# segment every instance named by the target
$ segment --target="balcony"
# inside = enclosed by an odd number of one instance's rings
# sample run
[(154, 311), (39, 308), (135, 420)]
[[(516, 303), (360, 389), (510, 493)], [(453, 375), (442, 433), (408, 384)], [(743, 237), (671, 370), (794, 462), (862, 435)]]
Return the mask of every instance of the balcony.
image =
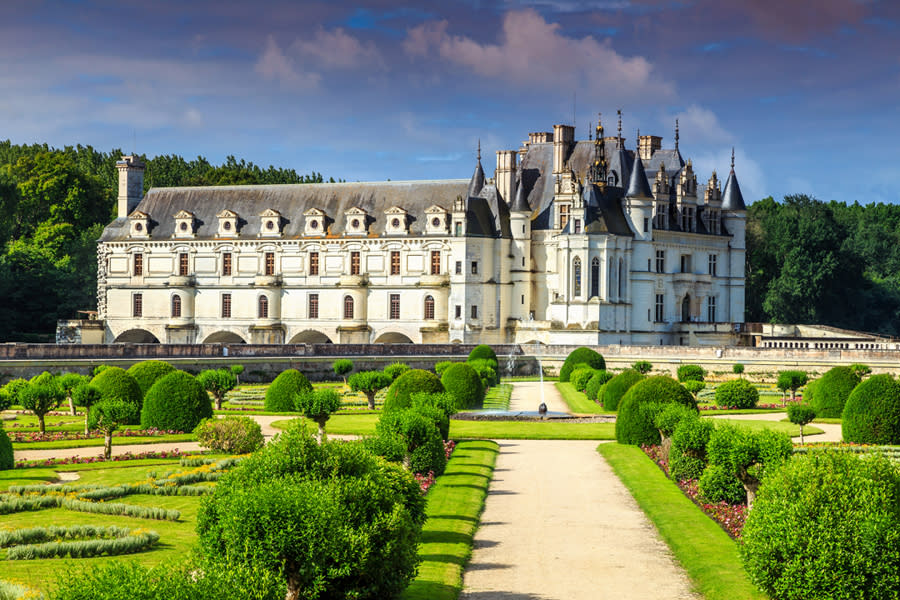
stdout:
[(422, 275), (419, 281), (419, 285), (423, 287), (437, 287), (449, 285), (449, 274), (431, 274), (427, 275)]
[(278, 287), (282, 285), (282, 275), (257, 275), (254, 279), (254, 286), (259, 287)]
[(340, 275), (339, 285), (342, 287), (363, 287), (368, 285), (368, 278), (367, 274), (359, 274), (355, 275)]
[(166, 284), (171, 287), (191, 287), (195, 285), (195, 277), (191, 275), (170, 275)]

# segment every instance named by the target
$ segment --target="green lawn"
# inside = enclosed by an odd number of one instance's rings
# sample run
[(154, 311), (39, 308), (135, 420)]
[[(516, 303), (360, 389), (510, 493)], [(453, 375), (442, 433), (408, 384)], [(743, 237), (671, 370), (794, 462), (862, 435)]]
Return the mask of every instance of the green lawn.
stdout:
[(488, 389), (483, 404), (483, 409), (488, 410), (508, 410), (512, 391), (512, 384), (504, 383)]
[[(714, 423), (727, 423), (735, 426), (753, 430), (769, 429), (778, 432), (787, 434), (792, 437), (800, 436), (800, 426), (784, 421), (750, 420), (728, 419), (715, 419)], [(803, 428), (805, 436), (823, 433), (822, 429), (807, 425)]]
[(416, 578), (400, 597), (405, 600), (456, 600), (461, 590), (463, 571), (470, 558), (473, 539), (492, 477), (495, 460), (499, 451), (496, 443), (489, 441), (466, 441), (458, 444), (443, 476), (439, 478), (428, 494), (426, 510), (427, 520), (423, 528), (419, 554), (423, 559)]
[(588, 399), (585, 393), (577, 391), (570, 382), (557, 382), (554, 384), (572, 413), (579, 414), (615, 414), (615, 412), (605, 411), (601, 405)]
[(766, 595), (756, 590), (749, 580), (741, 564), (738, 552), (738, 544), (686, 497), (638, 447), (615, 444), (601, 444), (598, 449), (633, 496), (640, 507), (654, 524), (663, 540), (668, 544), (676, 559), (684, 568), (696, 589), (708, 600), (766, 600)]
[[(103, 446), (104, 441), (102, 437), (79, 440), (65, 440), (46, 442), (32, 442), (12, 443), (15, 451), (76, 448)], [(112, 442), (113, 446), (145, 444), (170, 443), (196, 441), (196, 436), (192, 433), (177, 434), (154, 436), (113, 437)]]

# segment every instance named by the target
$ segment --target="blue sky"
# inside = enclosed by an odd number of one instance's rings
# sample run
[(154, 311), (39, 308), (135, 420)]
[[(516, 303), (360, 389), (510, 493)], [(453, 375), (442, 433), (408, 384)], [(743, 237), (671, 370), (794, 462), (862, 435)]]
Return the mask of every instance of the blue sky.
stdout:
[(737, 150), (736, 170), (747, 200), (805, 192), (824, 200), (900, 202), (900, 2), (886, 0), (526, 0), (401, 3), (184, 1), (98, 2), (71, 0), (12, 3), (0, 24), (0, 137), (17, 143), (86, 144), (105, 150), (116, 147), (150, 154), (202, 155), (217, 163), (230, 154), (255, 162), (352, 180), (452, 178), (471, 176), (476, 145), (481, 139), (486, 170), (493, 172), (495, 150), (517, 148), (530, 131), (549, 131), (555, 123), (576, 123), (576, 138), (585, 140), (599, 110), (608, 133), (616, 131), (615, 110), (623, 110), (623, 136), (632, 148), (636, 131), (664, 136), (664, 146), (672, 147), (675, 118), (680, 120), (680, 148), (704, 181), (713, 169), (726, 174), (732, 145)]

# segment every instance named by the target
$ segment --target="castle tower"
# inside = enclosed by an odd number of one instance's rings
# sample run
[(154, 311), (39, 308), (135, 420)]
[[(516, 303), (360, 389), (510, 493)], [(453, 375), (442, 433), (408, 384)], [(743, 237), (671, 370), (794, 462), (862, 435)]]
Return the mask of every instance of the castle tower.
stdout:
[(510, 317), (522, 320), (527, 320), (532, 309), (531, 240), (531, 217), (532, 211), (527, 200), (520, 171), (520, 180), (516, 188), (516, 196), (510, 207), (510, 227), (512, 235), (512, 241), (509, 254), (511, 262), (510, 275), (512, 285)]
[(734, 169), (734, 151), (732, 148), (731, 170), (722, 193), (722, 223), (732, 238), (730, 245), (728, 278), (729, 300), (729, 313), (726, 318), (734, 322), (740, 322), (744, 321), (745, 293), (744, 287), (746, 246), (745, 241), (746, 219), (746, 207)]
[(116, 164), (118, 172), (118, 191), (117, 218), (127, 218), (135, 209), (143, 197), (143, 178), (145, 166), (138, 157), (130, 155), (121, 158)]
[(637, 240), (649, 241), (652, 237), (652, 227), (651, 220), (654, 200), (641, 158), (635, 158), (624, 200), (624, 207)]

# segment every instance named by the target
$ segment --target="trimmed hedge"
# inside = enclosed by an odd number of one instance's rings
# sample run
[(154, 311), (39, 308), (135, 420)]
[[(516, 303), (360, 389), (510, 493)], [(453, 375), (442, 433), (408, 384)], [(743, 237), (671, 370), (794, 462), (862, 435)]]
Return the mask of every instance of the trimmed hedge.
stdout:
[(605, 370), (600, 370), (595, 372), (588, 382), (585, 391), (588, 399), (597, 402), (599, 401), (599, 393), (602, 386), (615, 376), (610, 372)]
[(846, 402), (854, 388), (860, 383), (860, 379), (849, 367), (839, 366), (829, 370), (818, 380), (815, 386), (815, 393), (811, 402), (806, 401), (813, 406), (819, 418), (837, 418), (841, 417)]
[(435, 393), (440, 393), (445, 391), (440, 379), (433, 373), (418, 369), (413, 369), (405, 372), (394, 380), (386, 393), (383, 408), (385, 412), (407, 408), (411, 406), (411, 395), (416, 392)]
[(131, 530), (117, 527), (99, 528), (76, 526), (74, 534), (68, 537), (75, 537), (83, 531), (95, 530), (95, 535), (103, 535), (104, 539), (93, 539), (70, 541), (51, 541), (43, 543), (14, 546), (7, 550), (7, 560), (25, 560), (62, 557), (85, 558), (104, 555), (113, 556), (138, 552), (153, 546), (159, 540), (159, 536), (155, 531), (139, 530)]
[(844, 441), (865, 444), (876, 444), (893, 445), (900, 444), (900, 384), (889, 375), (881, 374), (870, 377), (856, 386), (846, 402), (842, 415), (842, 433)]
[(154, 383), (159, 379), (177, 369), (164, 361), (150, 360), (137, 363), (131, 366), (126, 372), (133, 377), (140, 387), (143, 396), (145, 396)]
[(609, 380), (604, 386), (602, 393), (602, 404), (604, 409), (608, 411), (614, 411), (618, 410), (621, 399), (632, 386), (646, 377), (633, 369), (628, 369)]
[(717, 406), (722, 407), (734, 407), (744, 409), (754, 408), (757, 404), (759, 400), (759, 391), (747, 380), (740, 378), (722, 383), (715, 389), (715, 398)]
[(103, 400), (118, 399), (135, 405), (135, 412), (136, 418), (130, 424), (139, 424), (140, 415), (143, 401), (143, 394), (137, 381), (124, 370), (118, 367), (107, 367), (101, 371), (91, 380), (91, 384), (99, 389)]
[(705, 375), (705, 371), (701, 366), (692, 364), (686, 364), (678, 367), (677, 372), (677, 378), (679, 382), (694, 381), (704, 381)]
[(458, 363), (449, 366), (444, 371), (440, 381), (444, 389), (456, 399), (456, 409), (460, 410), (479, 407), (483, 404), (485, 392), (482, 381), (478, 373), (467, 363)]
[(606, 367), (605, 361), (599, 353), (587, 347), (580, 347), (570, 353), (565, 360), (560, 372), (559, 381), (564, 382), (569, 381), (570, 376), (576, 365), (583, 363), (588, 365), (597, 370), (604, 370)]
[(485, 390), (494, 385), (499, 384), (498, 366), (496, 361), (488, 359), (473, 359), (464, 363), (473, 368), (481, 380)]
[(587, 384), (597, 371), (588, 366), (583, 366), (573, 370), (570, 376), (570, 383), (574, 386), (577, 391), (584, 392), (586, 391)]
[(234, 454), (244, 454), (252, 452), (262, 447), (264, 440), (260, 425), (250, 417), (229, 415), (223, 418), (211, 418), (205, 419), (198, 424), (194, 431), (197, 436), (199, 444), (203, 447)]
[(678, 403), (697, 411), (696, 404), (691, 394), (678, 382), (667, 376), (654, 376), (642, 380), (632, 386), (622, 399), (616, 421), (616, 438), (619, 443), (638, 445), (646, 444), (651, 445), (659, 444), (661, 440), (659, 431), (654, 424), (656, 414), (665, 403)]
[(312, 391), (313, 387), (305, 376), (296, 369), (288, 369), (279, 374), (268, 388), (265, 396), (264, 407), (266, 411), (275, 412), (291, 412), (295, 410), (294, 397), (302, 393)]
[(485, 344), (481, 344), (472, 349), (472, 350), (468, 356), (467, 361), (483, 359), (492, 360), (495, 364), (499, 364), (497, 356), (491, 346)]
[(211, 401), (203, 386), (192, 376), (182, 371), (174, 371), (158, 380), (149, 390), (144, 401), (140, 418), (142, 427), (189, 432), (193, 431), (202, 420), (213, 416)]
[(406, 372), (410, 370), (410, 367), (404, 363), (397, 362), (386, 366), (382, 371), (390, 377), (391, 377), (392, 381), (397, 379), (401, 375)]
[(444, 472), (447, 460), (441, 433), (435, 420), (433, 411), (411, 408), (402, 410), (397, 410), (383, 414), (376, 426), (376, 430), (379, 436), (398, 436), (404, 440), (410, 469), (414, 473), (427, 474), (431, 471), (437, 477)]
[(672, 443), (669, 456), (669, 466), (671, 478), (676, 481), (700, 478), (706, 466), (706, 448), (714, 427), (712, 421), (700, 417), (691, 411), (695, 416), (681, 419), (672, 434)]
[(702, 498), (711, 503), (725, 502), (733, 505), (745, 503), (747, 498), (745, 489), (738, 478), (727, 467), (720, 465), (708, 465), (699, 479), (698, 490)]

